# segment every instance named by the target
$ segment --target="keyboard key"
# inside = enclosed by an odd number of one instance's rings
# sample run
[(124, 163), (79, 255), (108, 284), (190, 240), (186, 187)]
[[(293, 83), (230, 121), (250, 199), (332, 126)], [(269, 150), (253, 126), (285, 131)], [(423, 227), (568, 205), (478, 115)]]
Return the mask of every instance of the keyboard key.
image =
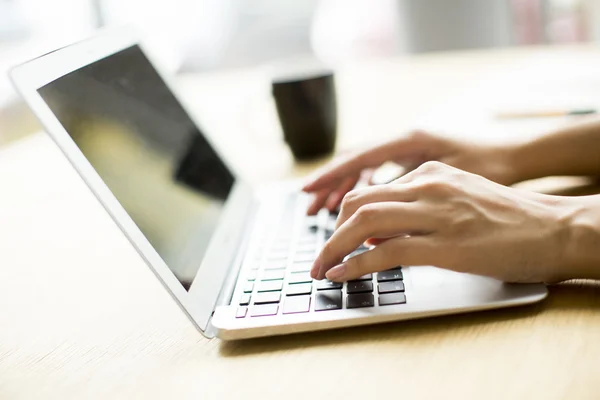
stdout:
[(245, 306), (249, 305), (251, 298), (250, 294), (244, 293), (240, 298), (239, 305), (244, 306)]
[(261, 293), (257, 293), (254, 297), (254, 304), (262, 304), (275, 303), (279, 303), (279, 302), (281, 298), (281, 292), (265, 292)]
[(250, 270), (246, 277), (248, 281), (255, 281), (257, 276), (257, 271), (255, 270), (251, 271)]
[(343, 286), (343, 284), (338, 282), (334, 282), (324, 279), (325, 280), (318, 281), (316, 285), (317, 290), (341, 289)]
[(265, 270), (284, 269), (287, 267), (287, 261), (272, 261), (264, 264), (264, 268)]
[(378, 284), (378, 292), (381, 293), (402, 292), (406, 291), (405, 290), (404, 283), (401, 281), (391, 281), (387, 282), (382, 282)]
[(251, 293), (253, 290), (254, 286), (254, 282), (250, 281), (246, 283), (243, 290), (245, 294), (246, 293)]
[(251, 317), (268, 316), (277, 314), (279, 306), (278, 304), (263, 304), (261, 305), (256, 305), (252, 307), (251, 313)]
[(240, 307), (238, 307), (236, 314), (236, 318), (243, 318), (245, 317), (247, 313), (248, 307), (244, 306)]
[(364, 281), (367, 280), (372, 280), (372, 274), (366, 274), (354, 280), (348, 282)]
[(363, 254), (364, 253), (370, 251), (370, 248), (364, 246), (360, 246), (360, 247), (356, 249), (353, 253), (355, 253), (355, 255)]
[(328, 291), (317, 292), (315, 300), (316, 302), (315, 307), (315, 311), (321, 311), (338, 309), (342, 309), (342, 294), (341, 290), (326, 290)]
[(285, 274), (285, 269), (279, 269), (275, 270), (266, 270), (263, 274), (261, 279), (262, 281), (275, 280), (279, 280), (284, 278)]
[(277, 240), (273, 242), (269, 249), (269, 251), (273, 252), (278, 251), (285, 251), (287, 252), (290, 248), (292, 244), (291, 238), (287, 238), (283, 240)]
[(404, 293), (391, 293), (387, 294), (381, 294), (379, 297), (379, 305), (381, 306), (397, 304), (402, 304), (406, 303), (406, 297)]
[(291, 272), (309, 272), (312, 268), (312, 262), (305, 262), (303, 263), (296, 263), (292, 264), (291, 269), (290, 267)]
[(308, 283), (312, 282), (312, 278), (310, 276), (308, 272), (298, 272), (290, 274), (289, 284), (290, 283)]
[(257, 286), (257, 291), (260, 292), (281, 291), (283, 287), (283, 281), (281, 280), (273, 280), (271, 281), (266, 281), (262, 282), (262, 280)]
[(295, 206), (299, 200), (299, 196), (297, 192), (290, 192), (285, 195), (285, 199), (283, 202), (283, 212), (285, 216), (293, 216), (293, 212), (295, 208)]
[(314, 243), (316, 244), (311, 243), (307, 244), (299, 244), (294, 252), (299, 253), (310, 253), (315, 254), (317, 249), (316, 243)]
[(289, 249), (289, 243), (285, 242), (276, 242), (278, 243), (274, 243), (270, 248), (270, 250), (272, 253), (276, 253), (285, 252), (287, 256), (287, 254)]
[(308, 312), (310, 309), (311, 296), (305, 296), (299, 296), (287, 297), (284, 302), (283, 310), (283, 314), (302, 313)]
[(291, 296), (309, 294), (312, 292), (312, 283), (301, 283), (299, 284), (292, 284), (288, 285), (285, 292), (287, 296)]
[(307, 229), (312, 228), (318, 228), (318, 220), (316, 215), (308, 215), (303, 218), (303, 222)]
[(295, 254), (294, 259), (294, 263), (309, 262), (314, 261), (316, 257), (315, 252), (310, 252), (312, 253), (301, 253)]
[(291, 237), (289, 233), (287, 232), (282, 231), (276, 235), (275, 238), (275, 242), (282, 245), (285, 244), (287, 244), (291, 242)]
[(359, 294), (351, 294), (347, 296), (347, 308), (352, 308), (373, 307), (374, 305), (374, 297), (372, 293), (361, 293)]
[(303, 226), (305, 227), (300, 227), (300, 237), (304, 237), (315, 236), (317, 235), (318, 228), (316, 224), (311, 226), (307, 225)]
[(344, 259), (344, 261), (348, 259), (359, 255), (369, 250), (367, 249), (365, 250), (357, 249), (351, 253), (347, 255)]
[(316, 234), (312, 234), (308, 235), (304, 235), (298, 238), (298, 244), (303, 246), (306, 245), (312, 245), (316, 247), (317, 242), (317, 238), (318, 239)]
[(372, 292), (373, 290), (373, 283), (370, 281), (351, 281), (353, 282), (348, 282), (347, 287), (347, 292), (348, 294), (355, 293), (368, 292)]
[(287, 250), (284, 251), (272, 252), (268, 254), (267, 259), (271, 261), (282, 260), (287, 260), (287, 259), (289, 255)]
[(377, 281), (379, 282), (390, 281), (401, 280), (403, 279), (403, 275), (401, 270), (387, 270), (389, 271), (384, 271), (377, 273)]

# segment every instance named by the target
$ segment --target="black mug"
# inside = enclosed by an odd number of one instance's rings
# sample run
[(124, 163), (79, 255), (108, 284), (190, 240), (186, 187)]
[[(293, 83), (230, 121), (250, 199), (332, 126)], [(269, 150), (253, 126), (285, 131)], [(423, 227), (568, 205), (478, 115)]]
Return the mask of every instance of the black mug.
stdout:
[(282, 78), (272, 81), (272, 91), (275, 101), (279, 118), (283, 131), (285, 140), (297, 160), (309, 160), (331, 153), (335, 147), (337, 132), (337, 110), (334, 77), (333, 72), (325, 72), (314, 75), (295, 78)]

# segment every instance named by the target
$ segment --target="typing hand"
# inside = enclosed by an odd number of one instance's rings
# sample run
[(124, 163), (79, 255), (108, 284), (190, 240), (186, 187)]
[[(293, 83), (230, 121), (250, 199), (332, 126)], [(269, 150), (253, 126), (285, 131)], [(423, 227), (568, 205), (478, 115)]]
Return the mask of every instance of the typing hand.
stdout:
[(345, 194), (354, 188), (362, 175), (369, 176), (372, 169), (378, 167), (387, 161), (393, 161), (411, 171), (426, 161), (439, 161), (458, 168), (481, 175), (496, 182), (507, 184), (512, 183), (511, 164), (509, 150), (501, 147), (477, 145), (471, 143), (443, 138), (421, 131), (416, 131), (406, 136), (351, 156), (339, 159), (319, 170), (308, 183), (304, 186), (303, 190), (314, 195), (314, 199), (307, 211), (309, 215), (315, 215), (322, 207), (332, 211), (338, 208)]
[[(545, 282), (565, 279), (563, 252), (567, 247), (568, 222), (577, 209), (568, 198), (529, 192), (500, 185), (484, 178), (437, 162), (429, 162), (389, 184), (369, 187), (353, 191), (344, 198), (334, 234), (327, 242), (315, 262), (310, 275), (316, 279), (328, 278), (333, 281), (347, 281), (369, 273), (381, 271), (400, 265), (410, 266), (431, 265), (461, 272), (469, 272), (512, 282)], [(375, 245), (373, 249), (353, 257), (342, 263), (342, 259), (365, 241)]]

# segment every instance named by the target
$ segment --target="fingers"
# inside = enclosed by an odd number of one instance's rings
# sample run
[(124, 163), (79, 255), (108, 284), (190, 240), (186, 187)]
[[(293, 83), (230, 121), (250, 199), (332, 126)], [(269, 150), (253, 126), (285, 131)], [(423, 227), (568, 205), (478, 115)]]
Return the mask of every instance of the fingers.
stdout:
[(355, 186), (358, 181), (358, 177), (345, 178), (338, 187), (332, 190), (327, 188), (319, 190), (314, 196), (312, 203), (308, 206), (307, 213), (309, 215), (315, 215), (321, 208), (325, 207), (331, 212), (337, 209), (345, 195)]
[(325, 245), (316, 260), (311, 271), (311, 276), (316, 279), (322, 279), (327, 270), (342, 261), (345, 256), (353, 251), (369, 238), (388, 238), (404, 235), (408, 232), (422, 232), (427, 235), (437, 229), (436, 219), (429, 214), (421, 206), (417, 207), (413, 204), (390, 202), (383, 203), (371, 204), (361, 207), (356, 213), (337, 229)]
[(375, 147), (359, 154), (341, 159), (333, 163), (322, 170), (317, 171), (314, 176), (302, 189), (307, 192), (312, 192), (331, 185), (335, 181), (349, 175), (358, 175), (364, 169), (379, 166), (385, 161), (393, 157), (393, 152), (394, 148), (393, 143), (386, 143), (386, 144)]
[(337, 209), (345, 195), (351, 190), (352, 190), (358, 181), (358, 176), (346, 178), (330, 195), (325, 205), (325, 207), (331, 212)]
[(359, 179), (359, 181), (364, 182), (368, 185), (372, 185), (374, 184), (373, 180), (373, 176), (376, 170), (372, 169), (366, 169), (364, 170), (363, 170)]
[(323, 206), (327, 200), (329, 196), (330, 192), (330, 190), (326, 189), (322, 189), (316, 193), (312, 202), (309, 206), (307, 210), (307, 214), (310, 215), (316, 215), (317, 213)]
[(417, 195), (414, 189), (407, 185), (387, 184), (373, 187), (369, 187), (356, 190), (350, 192), (344, 197), (340, 213), (336, 222), (336, 229), (342, 225), (346, 221), (361, 207), (367, 204), (383, 202), (413, 202), (417, 200)]
[(400, 237), (391, 239), (383, 243), (371, 250), (354, 257), (350, 258), (343, 263), (328, 270), (325, 275), (330, 280), (340, 282), (351, 280), (366, 274), (386, 270), (401, 265), (434, 265), (439, 264), (439, 252), (436, 245), (434, 236), (413, 236), (411, 237)]
[(352, 166), (355, 162), (356, 155), (351, 157), (343, 157), (328, 164), (324, 167), (320, 168), (309, 177), (306, 184), (302, 188), (303, 191), (308, 192), (313, 192), (326, 187), (330, 187), (345, 176), (354, 173)]
[(435, 148), (442, 147), (435, 152), (450, 151), (451, 143), (423, 131), (414, 131), (407, 135), (392, 141), (374, 147), (368, 150), (349, 157), (342, 158), (316, 172), (306, 185), (302, 189), (307, 192), (313, 192), (329, 186), (334, 182), (342, 179), (350, 174), (358, 174), (362, 169), (377, 167), (387, 161), (394, 161), (401, 165), (411, 164), (417, 165), (428, 160), (435, 159), (435, 154), (430, 154)]

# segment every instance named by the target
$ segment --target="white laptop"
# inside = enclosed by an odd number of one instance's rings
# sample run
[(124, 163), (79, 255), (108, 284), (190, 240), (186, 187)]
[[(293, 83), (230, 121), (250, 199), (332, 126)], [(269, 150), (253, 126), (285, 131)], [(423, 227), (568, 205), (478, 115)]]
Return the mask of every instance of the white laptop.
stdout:
[[(319, 249), (331, 234), (330, 228), (335, 218), (323, 211), (316, 217), (306, 217), (305, 212), (309, 199), (288, 182), (268, 188), (252, 188), (235, 174), (210, 141), (211, 132), (205, 135), (177, 97), (167, 76), (157, 70), (156, 63), (132, 30), (115, 30), (55, 51), (13, 69), (10, 74), (15, 85), (53, 139), (181, 308), (205, 336), (237, 339), (353, 326), (520, 305), (539, 301), (548, 294), (543, 284), (511, 285), (487, 278), (421, 266), (400, 266), (391, 270), (364, 276), (359, 280), (340, 284), (327, 281), (312, 281), (308, 272)], [(360, 247), (356, 252), (369, 251)]]

